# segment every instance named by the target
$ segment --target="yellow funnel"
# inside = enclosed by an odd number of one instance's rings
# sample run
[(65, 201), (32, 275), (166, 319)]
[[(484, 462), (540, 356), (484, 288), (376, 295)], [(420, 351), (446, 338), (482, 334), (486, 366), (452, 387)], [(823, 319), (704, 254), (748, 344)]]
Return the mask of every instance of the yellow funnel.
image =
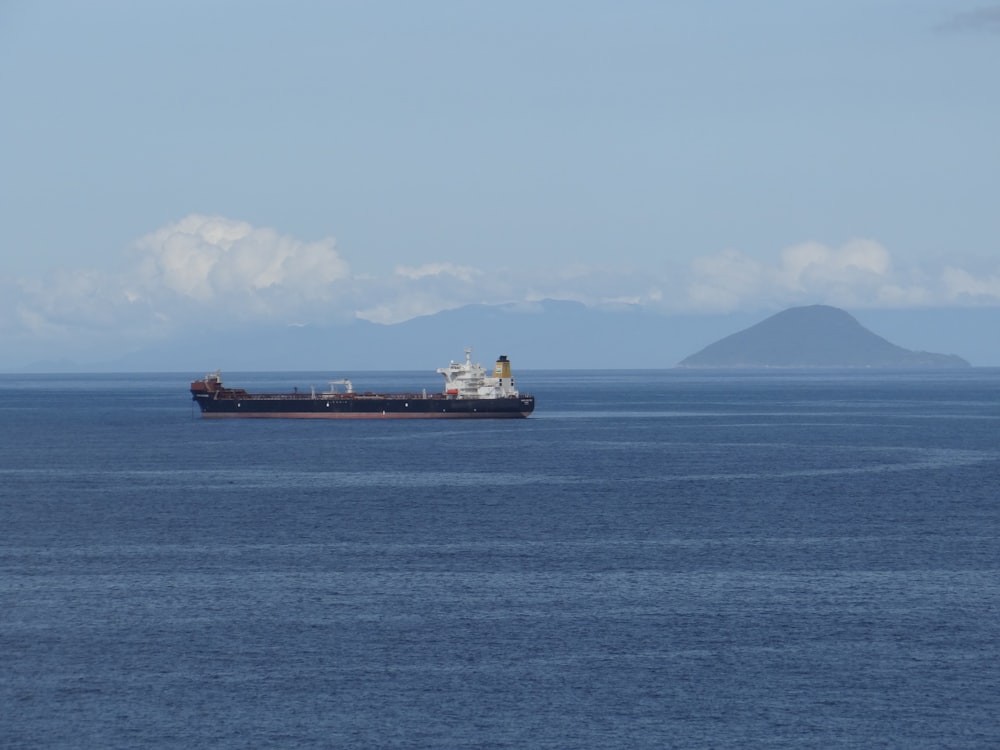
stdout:
[(506, 355), (500, 355), (496, 362), (494, 371), (493, 372), (493, 377), (506, 378), (511, 378), (511, 365)]

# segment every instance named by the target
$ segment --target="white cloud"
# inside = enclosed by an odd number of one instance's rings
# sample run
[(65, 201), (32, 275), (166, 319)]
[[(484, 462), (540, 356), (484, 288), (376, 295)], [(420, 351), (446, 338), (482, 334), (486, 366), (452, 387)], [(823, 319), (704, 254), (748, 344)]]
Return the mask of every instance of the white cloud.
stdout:
[(781, 253), (781, 264), (777, 271), (778, 280), (786, 289), (802, 291), (821, 285), (848, 283), (865, 285), (877, 282), (890, 272), (891, 265), (888, 251), (877, 243), (869, 240), (854, 240), (839, 248), (831, 248), (816, 242), (803, 243), (786, 249)]
[(995, 303), (1000, 301), (1000, 274), (987, 274), (980, 276), (975, 276), (969, 271), (948, 266), (944, 271), (943, 280), (948, 299), (954, 302)]
[(355, 304), (353, 283), (347, 263), (340, 255), (332, 238), (309, 243), (229, 218), (192, 215), (138, 239), (132, 254), (117, 273), (104, 273), (88, 269), (63, 269), (38, 279), (21, 280), (13, 287), (17, 298), (6, 297), (0, 329), (11, 339), (47, 341), (67, 350), (85, 350), (100, 341), (126, 347), (130, 341), (145, 343), (196, 327), (201, 330), (219, 327), (234, 321), (280, 323), (295, 321), (327, 322), (338, 317), (348, 317)]
[(692, 273), (687, 289), (687, 298), (680, 303), (685, 307), (690, 306), (697, 310), (729, 310), (737, 308), (746, 300), (757, 296), (762, 285), (765, 269), (760, 263), (734, 250), (728, 250), (717, 255), (695, 259), (692, 263)]
[(140, 273), (141, 280), (157, 285), (182, 296), (202, 300), (209, 300), (214, 295), (209, 278), (213, 269), (235, 241), (252, 232), (251, 225), (215, 218), (192, 215), (176, 223), (159, 229), (139, 239), (135, 245), (143, 257)]
[(128, 304), (128, 299), (117, 284), (114, 278), (91, 270), (63, 271), (52, 272), (40, 280), (28, 280), (20, 282), (22, 295), (18, 305), (18, 316), (34, 330), (51, 332), (76, 328), (99, 328), (115, 325), (120, 317), (118, 310)]
[(389, 277), (358, 279), (361, 303), (355, 314), (357, 318), (384, 324), (390, 324), (474, 303), (486, 301), (495, 292), (498, 276), (485, 274), (481, 269), (445, 262), (436, 262), (415, 266), (397, 266)]
[(892, 283), (888, 283), (878, 288), (877, 295), (871, 307), (900, 308), (934, 306), (934, 299), (932, 293), (928, 288), (920, 285), (902, 286)]
[(262, 300), (252, 300), (256, 293), (266, 290), (309, 299), (328, 299), (331, 285), (349, 277), (349, 265), (340, 257), (332, 238), (309, 243), (282, 236), (271, 229), (255, 228), (246, 223), (223, 218), (193, 215), (141, 238), (135, 245), (143, 257), (138, 280), (141, 285), (158, 290), (167, 290), (181, 296), (205, 303), (229, 296), (241, 298), (256, 308)]
[(743, 308), (775, 308), (800, 304), (824, 303), (847, 307), (880, 307), (925, 305), (945, 301), (940, 282), (935, 283), (914, 272), (900, 273), (894, 268), (889, 251), (878, 242), (858, 238), (836, 248), (817, 242), (802, 243), (783, 249), (772, 262), (751, 258), (738, 251), (732, 250), (692, 261), (682, 298), (669, 304), (673, 310), (731, 311)]
[(471, 283), (483, 275), (483, 271), (467, 266), (460, 266), (450, 263), (430, 263), (418, 267), (396, 266), (395, 274), (411, 280), (417, 280), (430, 277), (450, 276), (467, 283)]
[(622, 264), (597, 267), (574, 263), (547, 267), (482, 269), (443, 260), (395, 267), (383, 274), (354, 275), (332, 238), (309, 242), (223, 217), (192, 215), (139, 238), (130, 258), (115, 275), (84, 269), (66, 269), (41, 279), (6, 283), (0, 306), (0, 329), (4, 341), (47, 341), (67, 350), (141, 342), (194, 330), (218, 329), (234, 322), (280, 324), (322, 324), (355, 317), (382, 323), (394, 323), (469, 304), (527, 304), (547, 298), (577, 301), (595, 307), (638, 305), (668, 313), (709, 313), (742, 310), (774, 310), (798, 304), (827, 303), (851, 309), (878, 307), (897, 308), (954, 305), (1000, 305), (1000, 268), (960, 268), (953, 264), (935, 269), (897, 268), (888, 249), (873, 240), (854, 240), (838, 246), (806, 241), (765, 256), (754, 257), (735, 249), (689, 260), (689, 266), (632, 269)]

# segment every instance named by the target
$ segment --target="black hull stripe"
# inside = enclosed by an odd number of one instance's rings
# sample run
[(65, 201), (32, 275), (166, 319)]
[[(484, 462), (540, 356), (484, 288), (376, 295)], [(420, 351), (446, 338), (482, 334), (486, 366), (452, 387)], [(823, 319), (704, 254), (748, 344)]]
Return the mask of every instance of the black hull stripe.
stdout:
[(264, 412), (242, 411), (213, 412), (207, 411), (202, 413), (202, 418), (211, 419), (328, 419), (507, 419), (526, 418), (531, 414), (517, 411), (497, 412), (386, 412), (343, 412), (339, 413), (319, 412)]

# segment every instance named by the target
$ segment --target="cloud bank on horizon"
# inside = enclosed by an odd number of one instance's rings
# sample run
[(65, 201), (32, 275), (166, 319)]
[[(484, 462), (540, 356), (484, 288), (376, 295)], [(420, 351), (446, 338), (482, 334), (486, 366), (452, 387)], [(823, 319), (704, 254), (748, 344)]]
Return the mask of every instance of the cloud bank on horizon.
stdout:
[(231, 324), (324, 325), (358, 318), (386, 325), (469, 304), (529, 303), (544, 299), (571, 300), (606, 309), (632, 304), (663, 315), (706, 314), (746, 311), (771, 312), (794, 305), (823, 303), (850, 309), (985, 306), (1000, 306), (1000, 268), (963, 268), (947, 262), (935, 267), (897, 267), (888, 248), (871, 239), (855, 239), (837, 247), (810, 240), (777, 251), (765, 261), (732, 248), (679, 265), (665, 263), (657, 269), (581, 265), (525, 269), (472, 267), (442, 260), (397, 267), (382, 277), (353, 273), (349, 259), (331, 237), (310, 242), (222, 216), (191, 215), (139, 237), (119, 270), (109, 274), (86, 268), (59, 271), (44, 278), (9, 281), (0, 329), (9, 343), (31, 342), (42, 351), (46, 345), (67, 347), (147, 341), (179, 334), (188, 329), (220, 330)]

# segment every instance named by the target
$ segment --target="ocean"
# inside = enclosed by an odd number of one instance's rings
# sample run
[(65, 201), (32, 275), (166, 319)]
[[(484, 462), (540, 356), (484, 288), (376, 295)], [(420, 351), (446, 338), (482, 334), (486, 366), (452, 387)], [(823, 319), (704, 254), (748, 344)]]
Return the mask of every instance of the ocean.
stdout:
[[(915, 372), (839, 371), (702, 372), (685, 370), (570, 372), (518, 370), (518, 386), (537, 397), (536, 414), (524, 421), (423, 421), (201, 420), (189, 400), (188, 381), (203, 374), (0, 375), (0, 748), (998, 748), (1000, 733), (1000, 369)], [(318, 373), (226, 373), (227, 384), (251, 389), (326, 386)], [(439, 389), (434, 373), (354, 373), (358, 389)]]

